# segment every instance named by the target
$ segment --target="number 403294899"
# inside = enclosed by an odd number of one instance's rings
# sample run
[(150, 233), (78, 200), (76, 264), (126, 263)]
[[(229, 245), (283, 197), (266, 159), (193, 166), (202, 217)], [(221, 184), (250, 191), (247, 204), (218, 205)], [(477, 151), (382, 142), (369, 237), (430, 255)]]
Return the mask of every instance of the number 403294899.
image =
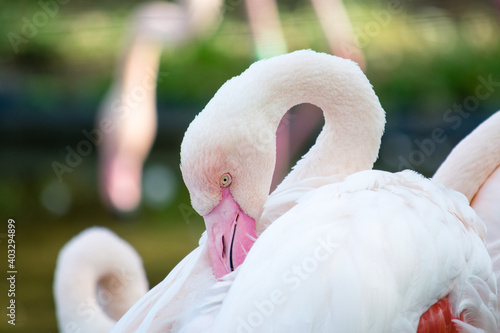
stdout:
[(14, 268), (15, 256), (15, 221), (9, 218), (8, 223), (8, 261), (10, 264), (10, 268)]

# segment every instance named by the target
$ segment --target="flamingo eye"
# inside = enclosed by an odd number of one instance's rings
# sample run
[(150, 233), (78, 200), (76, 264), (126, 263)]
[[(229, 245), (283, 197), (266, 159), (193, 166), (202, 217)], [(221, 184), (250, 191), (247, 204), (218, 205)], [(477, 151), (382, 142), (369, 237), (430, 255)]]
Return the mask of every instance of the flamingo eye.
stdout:
[(225, 174), (221, 176), (220, 182), (221, 186), (226, 187), (230, 185), (232, 181), (231, 175), (228, 173)]

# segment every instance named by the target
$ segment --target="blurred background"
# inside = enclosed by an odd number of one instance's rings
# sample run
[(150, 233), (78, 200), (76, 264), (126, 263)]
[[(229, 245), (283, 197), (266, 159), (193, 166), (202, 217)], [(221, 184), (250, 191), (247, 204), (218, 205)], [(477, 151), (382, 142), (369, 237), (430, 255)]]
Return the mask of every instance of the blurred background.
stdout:
[[(76, 165), (55, 172), (54, 165), (67, 165), (68, 148), (76, 150), (94, 126), (99, 109), (119, 69), (120, 53), (126, 48), (131, 16), (141, 1), (79, 0), (40, 1), (2, 1), (0, 13), (0, 198), (0, 242), (3, 270), (7, 272), (7, 219), (16, 220), (16, 266), (18, 270), (16, 288), (16, 327), (7, 324), (6, 313), (8, 284), (0, 278), (1, 331), (36, 332), (57, 332), (52, 293), (53, 273), (58, 252), (69, 239), (85, 228), (95, 225), (107, 226), (135, 247), (143, 259), (151, 287), (159, 283), (181, 259), (195, 247), (204, 228), (203, 221), (190, 207), (189, 196), (181, 178), (179, 167), (179, 146), (188, 124), (226, 80), (240, 73), (266, 52), (256, 46), (249, 24), (247, 9), (244, 0), (228, 0), (220, 7), (221, 21), (200, 27), (196, 35), (174, 45), (164, 41), (159, 67), (156, 102), (158, 118), (157, 136), (144, 166), (142, 202), (134, 213), (118, 214), (106, 208), (99, 196), (97, 147), (92, 145)], [(387, 126), (376, 168), (391, 171), (412, 168), (430, 177), (457, 142), (500, 107), (500, 2), (493, 0), (470, 1), (344, 0), (344, 5), (351, 22), (355, 40), (364, 56), (366, 73), (387, 112)], [(331, 53), (331, 48), (310, 1), (300, 0), (279, 0), (277, 6), (287, 51), (306, 48)], [(313, 135), (303, 149), (315, 141)], [(305, 151), (295, 154), (295, 160)]]

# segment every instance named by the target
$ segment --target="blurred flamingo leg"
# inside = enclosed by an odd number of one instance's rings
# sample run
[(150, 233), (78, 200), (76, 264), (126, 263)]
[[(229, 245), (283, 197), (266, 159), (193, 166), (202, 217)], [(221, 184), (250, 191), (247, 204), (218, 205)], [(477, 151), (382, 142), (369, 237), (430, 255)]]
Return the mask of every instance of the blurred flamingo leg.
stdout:
[(275, 0), (245, 0), (250, 26), (254, 42), (256, 55), (257, 59), (263, 59), (282, 54), (287, 52), (288, 50), (281, 26), (277, 6)]
[(332, 53), (333, 54), (343, 58), (350, 59), (358, 63), (363, 71), (365, 67), (365, 60), (362, 52), (359, 46), (350, 20), (345, 7), (341, 0), (311, 0), (323, 30), (325, 34)]
[(125, 212), (132, 211), (138, 206), (141, 194), (141, 185), (142, 165), (149, 152), (156, 134), (156, 79), (160, 50), (150, 44), (138, 42), (129, 49), (128, 55), (124, 61), (125, 69), (119, 83), (110, 92), (99, 114), (99, 122), (107, 121), (112, 124), (111, 131), (105, 134), (104, 138), (99, 150), (99, 165), (101, 194), (104, 201), (108, 207), (119, 212)]
[(141, 190), (142, 168), (155, 139), (157, 123), (156, 96), (156, 87), (160, 57), (163, 47), (177, 47), (192, 38), (208, 31), (217, 23), (221, 9), (221, 0), (202, 1), (198, 0), (186, 0), (181, 5), (165, 2), (151, 2), (139, 7), (133, 14), (122, 58), (116, 71), (114, 83), (101, 107), (98, 117), (99, 124), (104, 120), (108, 121), (114, 129), (105, 135), (99, 151), (99, 175), (100, 192), (105, 205), (110, 209), (119, 213), (134, 211), (139, 205), (141, 198)]

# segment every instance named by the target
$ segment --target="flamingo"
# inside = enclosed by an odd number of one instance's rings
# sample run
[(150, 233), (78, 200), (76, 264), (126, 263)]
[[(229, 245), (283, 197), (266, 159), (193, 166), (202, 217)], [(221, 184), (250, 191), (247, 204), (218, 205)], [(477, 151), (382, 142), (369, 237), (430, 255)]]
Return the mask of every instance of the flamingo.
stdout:
[[(310, 112), (310, 106), (306, 105), (298, 108), (292, 117), (283, 118), (277, 132), (277, 149), (276, 164), (270, 190), (274, 190), (290, 170), (290, 163), (293, 157), (299, 154), (308, 138), (318, 129), (322, 116), (320, 112)], [(337, 56), (353, 60), (364, 70), (365, 64), (365, 59), (355, 37), (352, 25), (347, 14), (346, 8), (341, 0), (311, 0), (312, 4), (325, 34), (330, 51)], [(281, 27), (277, 5), (275, 0), (252, 0), (245, 2), (247, 10), (250, 28), (252, 33), (256, 58), (260, 60), (288, 52), (289, 49)]]
[(486, 243), (488, 251), (493, 260), (493, 265), (497, 280), (497, 289), (500, 288), (500, 163), (500, 111), (492, 115), (455, 147), (433, 176), (434, 180), (465, 195), (475, 210), (485, 223), (487, 228)]
[(148, 291), (148, 282), (142, 264), (142, 260), (134, 249), (127, 243), (106, 228), (94, 227), (86, 230), (75, 237), (62, 248), (58, 257), (55, 273), (54, 284), (54, 294), (58, 324), (60, 332), (87, 332), (100, 333), (109, 332), (119, 318)]
[[(173, 322), (175, 318), (181, 314), (186, 306), (186, 301), (178, 295), (191, 294), (197, 294), (191, 290), (194, 284), (202, 293), (216, 282), (211, 266), (206, 245), (207, 237), (205, 233), (200, 240), (200, 246), (185, 258), (167, 277), (163, 282), (151, 290), (148, 295), (135, 305), (128, 316), (118, 325), (116, 330), (120, 331), (124, 327), (132, 329), (129, 322), (136, 318), (141, 318), (134, 323), (138, 325), (142, 321), (155, 318), (147, 315), (161, 310), (165, 318), (169, 318)], [(315, 182), (298, 182), (298, 188), (293, 188), (297, 182), (289, 180), (280, 187), (281, 191), (275, 191), (268, 200), (262, 222), (257, 224), (259, 234), (277, 216), (288, 209), (290, 201), (306, 192), (311, 188), (318, 186)], [(371, 100), (367, 102), (367, 106), (380, 107), (378, 100), (371, 90)], [(355, 167), (368, 169), (373, 166), (373, 162), (367, 162)], [(333, 100), (337, 93), (333, 88), (326, 94)], [(381, 117), (378, 129), (380, 138), (383, 127), (384, 119)], [(380, 139), (375, 136), (375, 145), (380, 144)], [(331, 159), (331, 164), (335, 166), (336, 160)], [(337, 169), (342, 170), (343, 165), (339, 164)], [(258, 135), (257, 140), (265, 138)], [(168, 304), (167, 309), (163, 308), (164, 304)], [(374, 153), (372, 160), (375, 160), (376, 153)], [(263, 184), (269, 188), (271, 184)], [(272, 168), (268, 171), (273, 173)], [(218, 272), (219, 276), (224, 273)], [(155, 304), (159, 304), (154, 309)]]
[(208, 1), (188, 0), (179, 5), (166, 2), (152, 2), (138, 7), (132, 15), (130, 30), (127, 35), (127, 42), (121, 59), (118, 64), (113, 84), (103, 102), (98, 113), (96, 126), (104, 136), (99, 139), (99, 157), (100, 193), (106, 206), (119, 213), (133, 211), (138, 207), (141, 195), (141, 180), (143, 164), (152, 146), (156, 133), (157, 114), (156, 109), (156, 82), (163, 79), (158, 70), (162, 47), (178, 47), (193, 38), (211, 30), (219, 20), (221, 0)]
[[(272, 130), (262, 131), (258, 128), (244, 129), (243, 123), (230, 131), (240, 131), (246, 135), (240, 142), (231, 142), (234, 147), (239, 146), (240, 155), (235, 155), (227, 163), (235, 168), (244, 161), (238, 160), (243, 157), (249, 160), (259, 157), (251, 163), (262, 162), (260, 169), (263, 175), (240, 175), (250, 182), (252, 176), (259, 180), (256, 184), (261, 192), (257, 198), (251, 194), (245, 194), (245, 189), (241, 186), (238, 194), (226, 190), (222, 196), (226, 199), (219, 204), (217, 209), (197, 211), (206, 217), (207, 231), (200, 240), (200, 246), (190, 254), (158, 285), (130, 309), (114, 328), (114, 332), (167, 330), (173, 327), (177, 319), (185, 312), (189, 305), (184, 298), (189, 295), (190, 303), (201, 298), (217, 280), (242, 262), (253, 241), (275, 218), (293, 206), (296, 199), (311, 189), (318, 187), (320, 183), (310, 176), (320, 176), (332, 174), (347, 174), (362, 170), (371, 169), (376, 158), (385, 121), (384, 114), (379, 102), (366, 78), (356, 65), (349, 61), (344, 61), (350, 65), (349, 70), (334, 74), (344, 63), (340, 58), (332, 57), (340, 62), (327, 72), (333, 75), (327, 82), (316, 82), (316, 92), (325, 91), (322, 95), (312, 100), (305, 92), (301, 95), (294, 95), (281, 86), (281, 80), (270, 81), (265, 85), (270, 87), (269, 97), (279, 99), (279, 104), (269, 104), (268, 108), (276, 108), (282, 111), (281, 116), (294, 105), (306, 102), (315, 102), (318, 98), (325, 102), (338, 100), (339, 104), (346, 102), (344, 96), (346, 83), (354, 92), (357, 87), (361, 91), (348, 99), (349, 105), (341, 105), (341, 109), (347, 111), (351, 107), (357, 111), (363, 108), (380, 110), (379, 114), (367, 115), (376, 122), (373, 128), (367, 128), (366, 135), (360, 140), (362, 149), (357, 154), (365, 153), (368, 157), (364, 160), (351, 163), (348, 157), (339, 159), (343, 154), (344, 148), (335, 149), (328, 155), (321, 157), (325, 162), (322, 167), (314, 166), (310, 161), (315, 159), (314, 152), (317, 148), (311, 148), (310, 153), (297, 164), (306, 165), (312, 170), (307, 174), (303, 174), (303, 167), (294, 169), (275, 191), (268, 197), (274, 165), (275, 140)], [(228, 213), (228, 210), (237, 210), (239, 214), (238, 221), (244, 236), (246, 231), (251, 237), (235, 236), (234, 242), (240, 242), (243, 251), (236, 250), (233, 254), (234, 262), (217, 262), (217, 247), (215, 237), (222, 239), (223, 234), (216, 236), (211, 229), (214, 220), (235, 212)], [(243, 90), (247, 83), (252, 81), (255, 74), (250, 70), (227, 82), (197, 118), (198, 119), (211, 110), (230, 105), (223, 99), (235, 93), (243, 100), (251, 102), (245, 105), (245, 110), (252, 107), (252, 100), (259, 101), (258, 97), (248, 99)], [(191, 183), (190, 170), (201, 156), (196, 152), (203, 152), (214, 157), (224, 153), (224, 146), (215, 147), (212, 153), (199, 147), (190, 147), (188, 134), (181, 145), (181, 164), (185, 182), (192, 195), (192, 203), (195, 208), (196, 192), (203, 193), (202, 184), (197, 182)], [(282, 81), (294, 74), (287, 72), (303, 63), (308, 64), (316, 59), (317, 54), (312, 51), (302, 51), (288, 56), (293, 58), (298, 57), (297, 63), (281, 62), (282, 58), (278, 57), (265, 67), (276, 67), (280, 72), (275, 73), (277, 78), (282, 74)], [(310, 81), (320, 74), (321, 66), (310, 72), (309, 67), (303, 71), (304, 77), (295, 76), (289, 81), (297, 86)], [(187, 133), (198, 135), (211, 135), (202, 127), (210, 126), (209, 120), (203, 125), (199, 120), (192, 123)], [(324, 132), (320, 137), (329, 136), (328, 132), (334, 130), (346, 133), (353, 129), (327, 126)], [(247, 205), (239, 207), (234, 198), (240, 197), (237, 202), (254, 201), (253, 208), (247, 211)], [(237, 175), (233, 174), (219, 180), (228, 186)], [(266, 151), (267, 161), (262, 158), (261, 150), (271, 147), (271, 151)], [(350, 82), (340, 81), (349, 76), (354, 76)], [(281, 118), (275, 117), (276, 128)], [(257, 62), (262, 67), (267, 61)], [(226, 242), (230, 239), (229, 235), (224, 235)], [(212, 181), (206, 186), (215, 186)], [(253, 120), (246, 123), (251, 127)], [(224, 248), (229, 251), (228, 243)], [(228, 99), (236, 101), (233, 96)], [(265, 201), (267, 206), (261, 208)]]
[[(176, 48), (193, 39), (213, 32), (220, 21), (222, 8), (222, 0), (184, 0), (178, 4), (163, 2), (153, 2), (140, 6), (132, 16), (131, 28), (127, 35), (126, 44), (116, 70), (114, 82), (103, 102), (98, 113), (96, 126), (103, 134), (99, 148), (99, 176), (100, 194), (106, 206), (119, 213), (127, 213), (137, 209), (141, 198), (141, 179), (143, 164), (149, 153), (155, 138), (157, 118), (156, 111), (156, 81), (163, 79), (158, 71), (160, 55), (163, 48)], [(363, 67), (365, 60), (357, 44), (352, 27), (341, 0), (313, 0), (313, 4), (332, 51), (340, 55), (354, 59)], [(257, 58), (277, 55), (286, 52), (287, 48), (280, 25), (275, 0), (246, 1), (249, 21), (256, 50)], [(320, 113), (299, 113), (293, 122), (300, 125), (293, 135), (298, 144), (291, 145), (291, 134), (287, 122), (283, 122), (278, 133), (278, 155), (272, 187), (273, 190), (289, 171), (289, 162), (317, 127), (321, 119)]]
[[(208, 331), (220, 332), (285, 330), (290, 332), (341, 331), (408, 331), (429, 332), (453, 330), (495, 332), (498, 325), (496, 283), (489, 256), (484, 245), (485, 226), (462, 195), (410, 171), (393, 174), (386, 172), (370, 170), (377, 156), (386, 116), (367, 79), (353, 62), (311, 51), (298, 51), (256, 63), (241, 75), (226, 82), (188, 128), (181, 146), (181, 170), (195, 210), (204, 217), (207, 230), (198, 248), (182, 261), (167, 278), (136, 303), (118, 323), (111, 332)], [(290, 107), (304, 101), (319, 106), (324, 111), (325, 125), (315, 144), (268, 199), (268, 194), (275, 160), (275, 134), (281, 118)]]
[[(323, 186), (302, 197), (294, 208), (273, 222), (257, 240), (240, 268), (215, 285), (194, 311), (186, 311), (179, 324), (180, 332), (197, 332), (203, 327), (205, 332), (267, 332), (271, 331), (310, 332), (496, 332), (498, 323), (496, 281), (482, 237), (485, 231), (483, 223), (470, 207), (462, 195), (438, 185), (411, 171), (394, 174), (375, 170), (356, 173), (339, 182)], [(359, 199), (365, 204), (360, 210)]]

